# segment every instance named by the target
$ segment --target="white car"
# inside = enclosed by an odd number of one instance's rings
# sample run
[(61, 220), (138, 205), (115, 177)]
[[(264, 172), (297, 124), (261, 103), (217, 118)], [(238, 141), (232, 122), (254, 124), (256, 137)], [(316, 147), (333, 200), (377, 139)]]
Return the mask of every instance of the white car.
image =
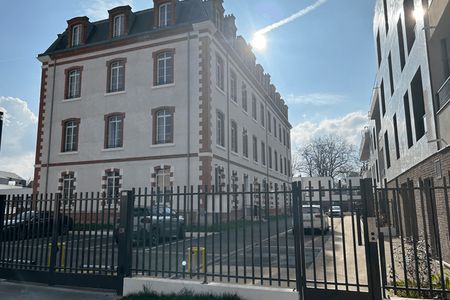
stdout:
[(319, 205), (302, 205), (302, 214), (303, 226), (304, 230), (310, 230), (319, 231), (322, 233), (328, 232), (330, 228), (328, 216), (323, 212)]

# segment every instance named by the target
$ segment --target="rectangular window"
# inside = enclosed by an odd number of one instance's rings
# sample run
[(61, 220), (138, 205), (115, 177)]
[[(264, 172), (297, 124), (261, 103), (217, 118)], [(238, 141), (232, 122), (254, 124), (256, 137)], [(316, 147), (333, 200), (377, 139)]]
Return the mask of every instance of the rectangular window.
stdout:
[(375, 151), (377, 148), (377, 136), (375, 132), (375, 128), (373, 128), (373, 133), (372, 131), (373, 139), (373, 144)]
[(385, 20), (386, 34), (387, 35), (389, 31), (389, 23), (388, 14), (387, 1), (385, 0), (383, 0), (384, 16)]
[(256, 98), (254, 94), (252, 94), (252, 116), (254, 120), (257, 120), (257, 102)]
[(380, 87), (381, 107), (382, 109), (382, 115), (384, 116), (386, 112), (386, 108), (385, 93), (384, 81), (382, 79)]
[(274, 151), (274, 157), (275, 167), (275, 171), (278, 171), (278, 155), (277, 151)]
[(273, 165), (272, 153), (272, 149), (269, 145), (268, 150), (268, 158), (269, 168), (272, 169)]
[(400, 157), (400, 151), (399, 142), (398, 131), (397, 118), (395, 114), (393, 118), (394, 132), (395, 143), (396, 151), (396, 158), (399, 159)]
[(160, 191), (166, 191), (170, 189), (170, 166), (165, 166), (164, 168), (160, 168), (156, 170), (156, 184)]
[(238, 145), (237, 128), (237, 123), (233, 121), (231, 123), (231, 151), (238, 153)]
[(242, 85), (242, 106), (244, 111), (247, 112), (248, 110), (247, 95), (247, 91), (246, 86), (243, 82)]
[(287, 177), (287, 160), (288, 159), (284, 158), (284, 173)]
[(74, 152), (78, 150), (78, 134), (79, 120), (69, 120), (63, 122), (63, 135), (62, 152)]
[(224, 63), (222, 58), (218, 55), (216, 55), (216, 83), (217, 87), (223, 91), (224, 91)]
[(273, 119), (274, 133), (275, 139), (277, 136), (277, 127), (276, 118), (274, 117)]
[(278, 131), (279, 135), (278, 135), (280, 143), (282, 142), (282, 135), (281, 124), (279, 124), (279, 133)]
[(159, 6), (159, 27), (165, 27), (171, 25), (172, 11), (172, 4), (170, 3), (165, 3)]
[(389, 169), (391, 166), (390, 152), (389, 145), (388, 132), (386, 131), (384, 135), (385, 147), (386, 160), (387, 168)]
[(265, 143), (263, 142), (261, 142), (261, 160), (263, 165), (265, 166), (266, 164), (266, 150)]
[(400, 17), (397, 23), (397, 32), (398, 40), (399, 52), (401, 69), (403, 72), (404, 67), (406, 63), (405, 56), (404, 37), (403, 32), (402, 21), (401, 17)]
[(380, 32), (378, 30), (376, 41), (377, 46), (377, 50), (378, 66), (382, 65), (381, 64), (382, 59), (381, 46), (380, 36)]
[(112, 148), (119, 148), (123, 147), (123, 121), (124, 115), (112, 115), (106, 117), (106, 145), (105, 145), (107, 149)]
[(112, 93), (115, 92), (124, 91), (125, 89), (125, 62), (124, 60), (120, 60), (118, 61), (114, 61), (109, 64), (109, 79), (108, 92)]
[(123, 35), (124, 33), (124, 25), (125, 16), (122, 14), (114, 16), (113, 21), (113, 38), (119, 37)]
[(219, 145), (223, 147), (225, 147), (225, 128), (224, 123), (225, 125), (224, 117), (223, 113), (219, 112), (217, 112), (216, 129), (216, 141), (217, 145)]
[(235, 72), (233, 71), (231, 71), (230, 82), (230, 97), (232, 101), (237, 103), (237, 77)]
[(389, 73), (390, 81), (390, 85), (391, 97), (394, 93), (395, 89), (394, 84), (394, 80), (392, 64), (392, 60), (391, 53), (389, 53), (388, 60)]
[(423, 137), (425, 133), (426, 120), (423, 88), (422, 82), (421, 69), (419, 68), (414, 77), (411, 83), (411, 90), (413, 107), (415, 128), (416, 134), (416, 141)]
[(280, 173), (283, 174), (283, 162), (281, 154), (280, 157)]
[(271, 115), (270, 111), (267, 111), (267, 120), (268, 124), (267, 127), (269, 132), (271, 133), (272, 131), (272, 122)]
[(81, 74), (82, 68), (76, 68), (66, 72), (67, 80), (67, 87), (65, 99), (70, 99), (79, 98), (81, 95)]
[(244, 127), (242, 136), (243, 140), (243, 156), (247, 158), (248, 158), (248, 136), (247, 131)]
[(403, 3), (403, 7), (405, 19), (406, 37), (407, 41), (408, 53), (410, 53), (413, 46), (416, 38), (415, 33), (416, 21), (413, 13), (415, 8), (414, 5), (414, 0), (404, 0)]
[(63, 199), (72, 199), (74, 198), (75, 182), (75, 178), (73, 173), (67, 173), (69, 174), (65, 174), (62, 179), (62, 188), (63, 186), (62, 195)]
[(284, 127), (283, 130), (283, 145), (286, 146), (286, 131)]
[(258, 162), (258, 152), (257, 148), (258, 148), (257, 140), (256, 136), (253, 136), (252, 141), (253, 139), (253, 160), (256, 162)]
[(375, 165), (376, 169), (376, 174), (377, 182), (381, 181), (380, 180), (379, 173), (378, 160), (376, 160), (376, 167)]
[(115, 170), (111, 171), (107, 171), (106, 174), (106, 194), (108, 201), (110, 201), (118, 197), (120, 192), (120, 174), (118, 170)]
[(403, 99), (404, 103), (405, 115), (406, 128), (407, 132), (408, 148), (411, 148), (413, 144), (412, 127), (411, 119), (410, 108), (408, 92), (406, 92)]
[(77, 24), (72, 27), (72, 34), (71, 39), (72, 37), (71, 43), (72, 47), (75, 47), (80, 45), (81, 44), (82, 26), (81, 24)]
[(260, 103), (260, 112), (261, 120), (260, 118), (261, 124), (264, 128), (265, 124), (265, 111), (263, 103)]
[(153, 124), (156, 128), (156, 133), (155, 144), (160, 144), (173, 143), (173, 121), (174, 123), (173, 114), (173, 109), (163, 108), (165, 109), (160, 109), (154, 112), (153, 118), (155, 118), (156, 123)]
[(160, 85), (171, 84), (174, 82), (174, 51), (163, 51), (165, 52), (158, 53), (156, 56), (156, 85)]

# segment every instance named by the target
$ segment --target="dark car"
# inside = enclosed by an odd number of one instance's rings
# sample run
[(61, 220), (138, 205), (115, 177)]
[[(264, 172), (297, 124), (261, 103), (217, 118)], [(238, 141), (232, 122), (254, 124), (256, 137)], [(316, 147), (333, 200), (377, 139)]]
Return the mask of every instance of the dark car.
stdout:
[[(18, 240), (28, 238), (43, 236), (48, 236), (53, 234), (53, 228), (55, 221), (55, 214), (47, 211), (25, 211), (9, 219), (4, 221), (3, 232), (4, 240)], [(59, 235), (66, 234), (73, 229), (73, 219), (60, 213), (58, 216), (58, 221), (56, 233)]]
[[(175, 211), (169, 208), (159, 207), (160, 208), (155, 207), (151, 208), (133, 208), (133, 217), (132, 240), (135, 243), (142, 243), (146, 244), (157, 245), (161, 239), (179, 238), (180, 239), (184, 238), (186, 229), (184, 218)], [(120, 223), (120, 219), (114, 232), (115, 241), (118, 242), (118, 228)]]

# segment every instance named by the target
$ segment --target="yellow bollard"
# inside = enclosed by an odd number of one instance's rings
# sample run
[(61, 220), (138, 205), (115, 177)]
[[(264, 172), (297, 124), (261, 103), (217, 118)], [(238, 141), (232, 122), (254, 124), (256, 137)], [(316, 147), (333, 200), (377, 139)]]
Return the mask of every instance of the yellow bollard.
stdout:
[(196, 257), (197, 254), (199, 250), (202, 258), (202, 272), (205, 272), (206, 268), (206, 249), (203, 247), (194, 247), (190, 248), (187, 248), (187, 258), (188, 256), (187, 268), (188, 272), (192, 273), (192, 266), (191, 257)]
[[(57, 242), (57, 252), (60, 252), (61, 267), (65, 267), (65, 260), (64, 262), (65, 256), (65, 242)], [(48, 246), (48, 266), (49, 268), (51, 263), (52, 249), (52, 243), (50, 242)]]

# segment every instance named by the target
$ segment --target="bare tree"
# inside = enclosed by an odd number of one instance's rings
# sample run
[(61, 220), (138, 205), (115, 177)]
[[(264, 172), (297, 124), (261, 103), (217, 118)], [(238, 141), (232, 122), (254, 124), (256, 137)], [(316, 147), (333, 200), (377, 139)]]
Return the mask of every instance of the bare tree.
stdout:
[(294, 154), (294, 161), (293, 168), (295, 168), (295, 172), (306, 175), (310, 177), (316, 176), (321, 177), (332, 177), (333, 179), (338, 176), (354, 171), (359, 171), (358, 159), (355, 147), (347, 142), (344, 138), (333, 135), (328, 135), (326, 136), (316, 137), (308, 144), (298, 149), (296, 154)]

